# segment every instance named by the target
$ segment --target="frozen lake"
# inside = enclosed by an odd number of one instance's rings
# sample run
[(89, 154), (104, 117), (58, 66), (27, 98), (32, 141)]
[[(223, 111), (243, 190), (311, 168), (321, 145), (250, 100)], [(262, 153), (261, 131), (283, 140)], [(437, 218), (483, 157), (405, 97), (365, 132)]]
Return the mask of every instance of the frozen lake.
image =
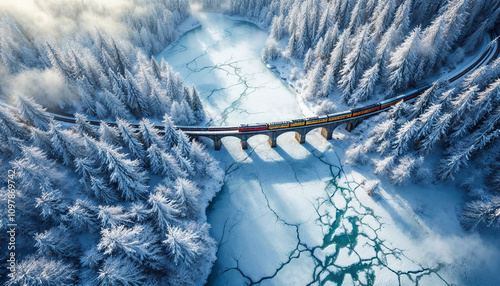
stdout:
[[(212, 226), (211, 234), (219, 244), (218, 257), (209, 280), (209, 285), (326, 285), (330, 284), (359, 285), (411, 285), (484, 284), (491, 280), (481, 280), (480, 269), (491, 272), (486, 262), (494, 257), (498, 258), (498, 247), (491, 247), (492, 241), (463, 233), (456, 219), (456, 209), (463, 200), (459, 191), (436, 185), (425, 188), (412, 185), (397, 189), (382, 181), (381, 193), (376, 197), (369, 197), (360, 184), (367, 178), (374, 179), (368, 166), (357, 169), (342, 165), (345, 147), (349, 142), (341, 141), (346, 132), (340, 127), (331, 141), (326, 141), (317, 130), (308, 134), (306, 143), (301, 145), (295, 140), (293, 132), (278, 137), (278, 148), (270, 148), (266, 137), (254, 137), (249, 140), (249, 150), (242, 150), (236, 138), (223, 139), (223, 148), (220, 152), (211, 151), (226, 171), (225, 185), (208, 210), (209, 222)], [(199, 14), (202, 27), (187, 33), (175, 44), (160, 54), (181, 74), (187, 84), (195, 84), (200, 92), (206, 109), (213, 119), (212, 125), (236, 125), (240, 123), (275, 121), (302, 117), (294, 92), (261, 61), (260, 54), (268, 34), (252, 24), (213, 14)]]

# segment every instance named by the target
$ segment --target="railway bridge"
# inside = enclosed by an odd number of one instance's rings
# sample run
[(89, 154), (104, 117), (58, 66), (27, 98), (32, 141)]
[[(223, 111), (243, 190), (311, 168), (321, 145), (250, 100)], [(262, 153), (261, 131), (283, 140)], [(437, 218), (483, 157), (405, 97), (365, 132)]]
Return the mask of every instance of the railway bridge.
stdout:
[[(332, 139), (333, 132), (336, 128), (345, 123), (348, 123), (348, 128), (349, 132), (354, 127), (353, 120), (339, 120), (339, 121), (320, 124), (299, 126), (273, 130), (264, 130), (239, 132), (238, 127), (227, 127), (231, 130), (221, 131), (199, 131), (183, 130), (185, 134), (194, 139), (198, 139), (200, 137), (205, 137), (210, 139), (213, 141), (215, 150), (220, 150), (222, 145), (221, 139), (228, 137), (235, 137), (241, 140), (241, 145), (243, 149), (247, 149), (248, 145), (247, 140), (251, 137), (259, 135), (264, 135), (269, 137), (269, 142), (272, 148), (277, 147), (277, 138), (284, 133), (293, 132), (295, 133), (295, 137), (300, 144), (305, 143), (306, 135), (311, 131), (318, 128), (321, 128), (321, 134), (328, 140)], [(357, 122), (360, 119), (356, 119)]]

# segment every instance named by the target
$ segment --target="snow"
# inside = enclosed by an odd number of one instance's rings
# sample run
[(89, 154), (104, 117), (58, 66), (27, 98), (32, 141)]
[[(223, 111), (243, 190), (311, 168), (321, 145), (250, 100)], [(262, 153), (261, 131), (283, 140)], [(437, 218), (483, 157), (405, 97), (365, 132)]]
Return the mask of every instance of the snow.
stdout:
[[(278, 138), (278, 147), (271, 148), (265, 136), (255, 136), (248, 140), (249, 150), (242, 150), (238, 139), (225, 137), (221, 151), (210, 151), (226, 171), (225, 184), (207, 211), (212, 235), (218, 243), (217, 260), (209, 278), (209, 285), (239, 285), (256, 281), (263, 285), (280, 285), (331, 284), (339, 282), (348, 285), (366, 281), (373, 271), (376, 285), (398, 285), (398, 278), (405, 284), (414, 284), (417, 276), (424, 285), (471, 284), (485, 285), (499, 283), (494, 270), (499, 264), (491, 262), (500, 255), (500, 237), (493, 234), (467, 234), (461, 228), (455, 215), (463, 202), (463, 193), (451, 184), (432, 184), (427, 187), (406, 183), (400, 186), (393, 186), (384, 178), (375, 177), (372, 166), (343, 166), (345, 151), (355, 136), (345, 131), (341, 125), (335, 132), (331, 141), (326, 141), (317, 130), (308, 133), (305, 144), (301, 145), (295, 140), (293, 133), (286, 133)], [(186, 84), (195, 83), (200, 92), (202, 100), (212, 119), (211, 125), (236, 125), (240, 123), (272, 121), (303, 117), (293, 91), (259, 59), (267, 35), (250, 24), (214, 14), (198, 14), (202, 28), (187, 33), (174, 45), (160, 54), (185, 78)], [(371, 197), (360, 184), (368, 180), (381, 180), (377, 190)], [(414, 271), (418, 273), (397, 276), (396, 271)], [(360, 261), (373, 263), (366, 269)]]

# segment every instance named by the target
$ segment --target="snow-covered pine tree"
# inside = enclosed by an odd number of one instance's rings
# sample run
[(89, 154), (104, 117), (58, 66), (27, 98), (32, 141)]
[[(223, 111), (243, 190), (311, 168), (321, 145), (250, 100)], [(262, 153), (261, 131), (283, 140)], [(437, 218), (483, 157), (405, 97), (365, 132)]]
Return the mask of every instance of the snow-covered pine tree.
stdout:
[(137, 159), (144, 161), (146, 155), (143, 143), (140, 141), (138, 132), (135, 129), (129, 122), (119, 119), (117, 122), (117, 126), (124, 144), (128, 149), (133, 156)]
[(175, 157), (167, 153), (160, 148), (156, 144), (152, 144), (147, 151), (148, 162), (151, 170), (154, 174), (159, 174), (174, 180), (179, 177), (184, 177), (188, 175), (183, 171), (181, 169)]
[(334, 49), (331, 53), (329, 62), (326, 68), (325, 74), (322, 80), (323, 88), (323, 94), (330, 94), (333, 90), (337, 82), (338, 74), (348, 50), (349, 36), (350, 32), (348, 30), (344, 30), (339, 39)]
[(27, 131), (25, 127), (15, 116), (7, 107), (0, 106), (0, 138), (7, 142), (9, 137), (14, 137), (22, 139), (28, 138)]
[(406, 88), (413, 83), (414, 78), (413, 75), (418, 60), (417, 55), (418, 47), (420, 39), (420, 27), (416, 27), (405, 40), (403, 44), (399, 47), (396, 50), (391, 56), (390, 63), (388, 66), (390, 73), (389, 80), (392, 93)]
[(90, 285), (109, 286), (115, 286), (128, 285), (132, 286), (147, 285), (149, 279), (147, 275), (138, 267), (137, 263), (132, 261), (129, 259), (118, 256), (110, 256), (105, 259), (101, 267), (98, 271), (97, 276), (89, 283)]
[(205, 112), (200, 98), (199, 93), (195, 86), (193, 85), (191, 89), (190, 96), (190, 104), (192, 108), (194, 114), (197, 120), (197, 122), (201, 122), (205, 120), (206, 118)]
[(75, 269), (74, 265), (69, 264), (63, 260), (57, 259), (49, 259), (45, 257), (35, 256), (29, 256), (20, 262), (17, 266), (13, 277), (8, 280), (5, 285), (8, 286), (25, 285), (29, 286), (42, 285), (53, 285), (68, 286), (75, 285), (76, 281)]
[(53, 117), (47, 113), (45, 108), (38, 104), (32, 99), (19, 95), (17, 97), (17, 106), (19, 109), (21, 116), (31, 124), (40, 129), (46, 132), (49, 128), (49, 125), (52, 121)]
[(172, 118), (166, 114), (165, 115), (162, 122), (163, 122), (165, 127), (165, 132), (164, 139), (166, 143), (166, 146), (167, 150), (173, 150), (174, 147), (178, 144), (180, 139), (177, 131), (173, 122)]
[(416, 119), (407, 122), (400, 127), (398, 131), (393, 145), (394, 151), (396, 155), (402, 155), (408, 148), (412, 140), (415, 140), (415, 136), (420, 128), (420, 122)]
[(144, 146), (144, 148), (148, 149), (151, 145), (155, 144), (161, 148), (165, 147), (164, 146), (164, 142), (162, 136), (158, 133), (158, 129), (148, 120), (150, 119), (144, 119), (139, 122), (139, 127), (140, 137), (142, 142)]
[(125, 84), (124, 82), (125, 89), (125, 93), (126, 103), (129, 108), (132, 112), (132, 113), (138, 117), (147, 117), (149, 114), (148, 108), (149, 104), (146, 97), (142, 94), (135, 82), (134, 76), (127, 70), (125, 72)]
[(36, 191), (38, 191), (41, 184), (49, 182), (53, 185), (57, 186), (63, 178), (63, 174), (56, 169), (56, 163), (52, 160), (48, 159), (45, 153), (36, 147), (22, 146), (22, 156), (11, 163), (12, 167), (16, 169), (19, 177), (19, 181), (24, 187), (27, 193), (35, 195), (35, 197), (39, 195)]
[(161, 250), (158, 243), (159, 239), (149, 226), (137, 224), (129, 228), (122, 225), (114, 227), (101, 229), (101, 238), (98, 244), (98, 250), (102, 251), (106, 256), (110, 256), (114, 254), (122, 255), (130, 259), (136, 263), (147, 264), (154, 264), (162, 259)]
[(496, 196), (486, 201), (478, 200), (466, 203), (459, 218), (461, 223), (464, 228), (468, 230), (473, 231), (482, 226), (493, 227), (500, 227), (500, 197)]
[(415, 102), (412, 106), (411, 108), (410, 115), (409, 113), (410, 118), (415, 118), (419, 116), (428, 108), (435, 98), (439, 88), (439, 81), (438, 83), (437, 81), (433, 83), (431, 87), (426, 90), (422, 94), (418, 96)]
[(101, 101), (106, 108), (107, 111), (116, 119), (120, 118), (124, 119), (128, 119), (132, 117), (131, 116), (125, 105), (120, 99), (120, 98), (106, 89), (105, 89), (99, 93), (99, 98), (100, 96)]
[(96, 138), (98, 137), (98, 133), (95, 127), (90, 124), (87, 118), (87, 116), (82, 114), (76, 113), (75, 116), (75, 125), (74, 127), (76, 131), (80, 136), (84, 136), (85, 135), (90, 136)]
[(41, 190), (41, 195), (35, 199), (36, 203), (35, 207), (40, 211), (41, 216), (45, 219), (51, 218), (54, 222), (59, 220), (59, 216), (63, 214), (67, 207), (66, 203), (62, 199), (62, 194), (59, 190), (55, 188), (47, 181), (40, 186)]
[(52, 148), (53, 148), (52, 152), (57, 158), (61, 159), (64, 165), (69, 166), (71, 165), (75, 157), (79, 157), (81, 151), (81, 147), (80, 141), (77, 135), (68, 130), (61, 130), (62, 127), (58, 124), (53, 124), (53, 123), (49, 125), (49, 133), (51, 137)]
[(35, 246), (37, 249), (37, 253), (45, 257), (50, 257), (52, 256), (60, 259), (63, 258), (73, 258), (78, 257), (79, 253), (78, 246), (74, 242), (74, 241), (71, 237), (72, 234), (70, 230), (65, 227), (61, 225), (57, 227), (54, 227), (41, 233), (35, 233), (34, 238), (36, 242)]
[(322, 93), (321, 84), (321, 78), (323, 77), (324, 73), (324, 65), (322, 60), (318, 59), (315, 63), (313, 68), (310, 71), (308, 75), (308, 79), (309, 85), (306, 90), (304, 96), (305, 96), (310, 99), (315, 98), (323, 97), (326, 95)]
[(125, 200), (132, 201), (144, 197), (147, 192), (149, 187), (146, 185), (147, 177), (146, 173), (143, 169), (139, 167), (139, 161), (135, 160), (133, 161), (126, 159), (124, 154), (120, 153), (117, 149), (105, 143), (99, 143), (99, 155), (105, 163), (104, 169), (105, 167), (110, 177), (110, 182), (116, 184), (117, 189)]
[(92, 202), (88, 200), (77, 199), (74, 205), (68, 207), (67, 217), (65, 220), (69, 222), (75, 231), (80, 232), (87, 230), (94, 231), (98, 229), (99, 221), (98, 223), (97, 212), (98, 210), (96, 205)]
[(379, 71), (380, 73), (379, 63), (375, 63), (373, 66), (365, 71), (359, 85), (356, 89), (352, 96), (349, 102), (350, 105), (355, 105), (359, 102), (363, 102), (367, 100), (374, 94), (375, 88), (379, 78)]
[(167, 193), (167, 190), (164, 186), (160, 185), (155, 189), (155, 192), (150, 194), (148, 201), (148, 205), (150, 206), (149, 211), (154, 219), (156, 225), (164, 232), (168, 230), (168, 226), (172, 224), (177, 224), (179, 220), (183, 215), (181, 211), (181, 207), (175, 201), (170, 199), (165, 196), (165, 193)]
[(196, 231), (192, 228), (184, 229), (178, 226), (168, 226), (165, 235), (166, 239), (162, 241), (169, 253), (172, 257), (175, 265), (179, 265), (183, 264), (192, 265), (202, 251), (202, 245), (200, 242), (200, 238)]
[(201, 193), (199, 189), (195, 186), (193, 182), (183, 178), (178, 178), (176, 181), (175, 191), (176, 199), (177, 203), (184, 207), (186, 211), (188, 218), (196, 219), (200, 216), (200, 212), (201, 208), (198, 199)]
[(128, 225), (132, 224), (131, 215), (124, 210), (123, 206), (99, 206), (98, 217), (101, 221), (101, 226), (105, 228), (108, 227), (116, 227), (122, 225)]
[(43, 152), (48, 153), (52, 150), (51, 143), (49, 133), (41, 130), (35, 127), (31, 127), (29, 128), (30, 132), (30, 137), (29, 142), (31, 142), (32, 146), (40, 148)]
[(398, 185), (402, 184), (404, 182), (409, 178), (410, 178), (413, 172), (418, 168), (419, 168), (423, 161), (423, 157), (415, 158), (410, 155), (407, 155), (400, 159), (400, 160), (398, 165), (394, 168), (392, 172), (391, 177), (392, 182)]
[(109, 126), (106, 122), (102, 121), (100, 122), (99, 133), (99, 137), (101, 141), (114, 146), (118, 146), (120, 145), (122, 141), (120, 137), (119, 131), (114, 127)]

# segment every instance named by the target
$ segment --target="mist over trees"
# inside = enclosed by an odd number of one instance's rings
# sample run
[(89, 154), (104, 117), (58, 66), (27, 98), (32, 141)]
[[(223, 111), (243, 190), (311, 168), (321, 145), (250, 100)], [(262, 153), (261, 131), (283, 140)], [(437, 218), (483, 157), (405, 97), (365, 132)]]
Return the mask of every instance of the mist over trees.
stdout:
[[(104, 12), (109, 8), (98, 3), (75, 4), (68, 9), (76, 19), (83, 18), (90, 15), (94, 17), (118, 17), (116, 25), (124, 25), (125, 33), (104, 33), (98, 26), (82, 31), (76, 29), (70, 32), (53, 35), (49, 33), (36, 34), (41, 27), (27, 25), (11, 11), (0, 11), (0, 29), (2, 36), (0, 43), (0, 59), (2, 74), (5, 73), (0, 82), (11, 90), (8, 94), (3, 91), (0, 96), (14, 98), (20, 93), (33, 97), (56, 109), (63, 107), (68, 112), (80, 112), (99, 119), (138, 119), (144, 117), (162, 118), (165, 113), (178, 114), (174, 119), (176, 123), (187, 125), (201, 123), (206, 119), (195, 87), (188, 87), (164, 60), (159, 63), (153, 57), (179, 36), (175, 28), (189, 16), (189, 1), (145, 1), (137, 0), (125, 5), (124, 9), (129, 12)], [(47, 94), (42, 90), (30, 90), (12, 83), (13, 79), (44, 81), (43, 85), (57, 85), (56, 94)], [(36, 0), (34, 6), (48, 15), (59, 20), (61, 7), (68, 5), (54, 1), (50, 4)], [(74, 24), (86, 27), (92, 24), (80, 19)], [(49, 80), (43, 76), (37, 78), (35, 74), (50, 75)], [(145, 9), (138, 11), (133, 10), (144, 5)]]

